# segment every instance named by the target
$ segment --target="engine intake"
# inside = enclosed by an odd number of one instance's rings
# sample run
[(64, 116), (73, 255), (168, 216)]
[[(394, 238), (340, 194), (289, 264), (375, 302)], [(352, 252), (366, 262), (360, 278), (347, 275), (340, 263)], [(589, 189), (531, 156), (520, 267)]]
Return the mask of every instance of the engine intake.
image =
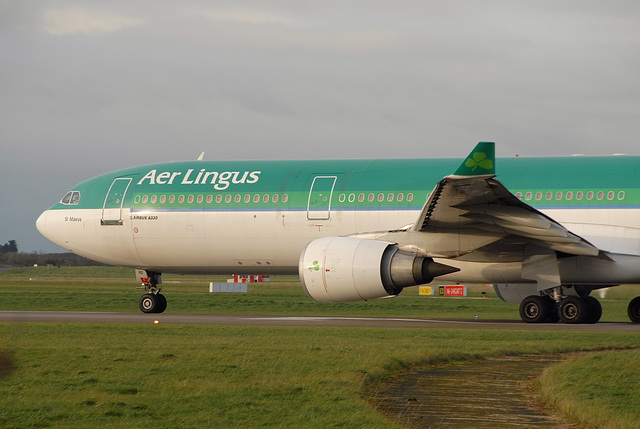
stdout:
[(434, 262), (431, 258), (417, 257), (400, 252), (396, 243), (382, 241), (345, 237), (326, 237), (309, 242), (300, 256), (299, 271), (302, 285), (307, 295), (318, 301), (329, 302), (344, 302), (366, 300), (398, 295), (404, 287), (430, 283), (434, 277), (457, 271), (459, 269)]

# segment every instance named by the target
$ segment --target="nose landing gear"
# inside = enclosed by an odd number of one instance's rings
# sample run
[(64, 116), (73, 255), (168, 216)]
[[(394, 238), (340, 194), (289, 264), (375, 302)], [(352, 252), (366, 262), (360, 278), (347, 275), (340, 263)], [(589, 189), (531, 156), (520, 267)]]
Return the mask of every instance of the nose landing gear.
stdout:
[(161, 288), (158, 284), (162, 284), (161, 273), (153, 272), (151, 271), (137, 270), (137, 275), (147, 293), (141, 296), (139, 303), (140, 310), (145, 313), (161, 313), (165, 311), (167, 307), (167, 300), (161, 293)]

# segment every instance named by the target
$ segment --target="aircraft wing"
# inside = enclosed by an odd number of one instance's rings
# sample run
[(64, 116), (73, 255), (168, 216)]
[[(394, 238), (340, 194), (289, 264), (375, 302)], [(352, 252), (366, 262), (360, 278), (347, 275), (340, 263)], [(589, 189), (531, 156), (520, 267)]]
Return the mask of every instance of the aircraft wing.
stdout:
[(597, 256), (600, 250), (581, 237), (571, 232), (554, 220), (521, 201), (501, 184), (495, 177), (495, 168), (494, 143), (480, 142), (454, 174), (446, 177), (437, 184), (413, 227), (414, 232), (444, 233), (457, 230), (458, 234), (488, 236), (495, 234), (497, 240), (510, 236), (520, 238), (534, 246), (573, 255)]

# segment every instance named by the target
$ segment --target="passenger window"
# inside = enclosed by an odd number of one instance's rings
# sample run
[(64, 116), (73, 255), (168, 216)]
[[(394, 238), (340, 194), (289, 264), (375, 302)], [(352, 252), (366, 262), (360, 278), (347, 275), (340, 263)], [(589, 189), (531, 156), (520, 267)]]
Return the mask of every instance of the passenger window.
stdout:
[(288, 198), (288, 194), (284, 194), (282, 197), (282, 202), (285, 203), (287, 202), (289, 197)]
[(245, 194), (244, 199), (244, 203), (249, 203), (251, 200), (251, 196), (249, 194)]
[(532, 199), (533, 195), (532, 192), (527, 192), (525, 195), (525, 199), (528, 201)]
[(155, 204), (157, 201), (157, 195), (152, 195), (151, 198), (150, 202), (153, 204)]
[(404, 195), (403, 193), (399, 193), (398, 196), (398, 202), (402, 202), (404, 199)]
[(180, 195), (178, 198), (178, 203), (180, 204), (184, 203), (185, 199), (185, 196), (184, 195)]
[(175, 195), (171, 195), (169, 198), (169, 202), (170, 204), (174, 204), (176, 199)]
[(365, 198), (365, 197), (364, 193), (360, 193), (358, 196), (358, 200), (360, 203), (364, 202)]
[(407, 202), (412, 202), (414, 197), (413, 193), (409, 193), (407, 196)]
[(566, 199), (568, 200), (572, 200), (573, 196), (573, 192), (569, 191), (566, 194)]
[(188, 203), (193, 203), (194, 201), (194, 197), (193, 195), (189, 195), (188, 198)]
[(197, 201), (199, 204), (203, 203), (204, 200), (204, 196), (203, 195), (199, 195), (198, 194)]
[(592, 200), (594, 196), (594, 192), (593, 191), (589, 191), (588, 193), (587, 191), (587, 200)]
[(236, 194), (234, 198), (234, 202), (236, 203), (240, 203), (241, 199), (242, 198), (240, 194)]
[(379, 193), (377, 198), (378, 202), (382, 202), (384, 199), (384, 195), (383, 193)]
[(374, 196), (373, 192), (372, 194), (371, 192), (368, 196), (368, 202), (373, 202), (375, 197)]
[(268, 203), (270, 198), (269, 197), (268, 193), (267, 195), (266, 193), (263, 197), (263, 203)]
[(206, 200), (208, 204), (211, 204), (213, 201), (213, 195), (209, 194), (207, 197), (207, 200)]
[(597, 194), (597, 198), (598, 200), (602, 200), (604, 197), (604, 193), (603, 191), (599, 191)]
[(515, 195), (517, 199), (521, 200), (523, 195), (522, 192), (517, 192)]
[(582, 191), (578, 191), (576, 194), (576, 199), (578, 200), (582, 200), (583, 196), (583, 192)]
[(220, 204), (222, 201), (222, 196), (223, 195), (219, 194), (217, 195), (216, 196), (216, 203)]
[(563, 192), (557, 192), (556, 195), (556, 200), (560, 201), (561, 199), (562, 201), (563, 196)]
[(225, 203), (227, 203), (227, 204), (231, 202), (232, 198), (233, 197), (229, 194), (225, 196)]
[(613, 200), (615, 195), (616, 194), (612, 191), (609, 191), (607, 195), (607, 199), (609, 200)]
[(159, 198), (161, 199), (159, 200), (161, 204), (164, 204), (166, 201), (166, 197), (167, 196), (163, 195)]
[(389, 202), (393, 202), (394, 198), (394, 194), (393, 193), (389, 193), (387, 197), (387, 201)]
[(272, 197), (272, 201), (273, 203), (277, 203), (279, 199), (279, 195), (278, 194), (274, 194)]

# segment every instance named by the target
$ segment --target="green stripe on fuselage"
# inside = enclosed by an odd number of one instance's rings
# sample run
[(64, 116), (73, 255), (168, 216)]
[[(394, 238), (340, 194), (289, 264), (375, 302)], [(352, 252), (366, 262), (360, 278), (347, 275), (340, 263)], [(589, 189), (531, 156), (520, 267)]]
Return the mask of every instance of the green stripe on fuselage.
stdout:
[[(125, 198), (124, 207), (142, 208), (209, 209), (263, 210), (292, 209), (306, 210), (313, 179), (318, 176), (337, 176), (331, 200), (331, 209), (415, 209), (421, 207), (437, 182), (460, 166), (461, 159), (394, 159), (387, 160), (266, 161), (225, 161), (211, 162), (201, 161), (162, 163), (123, 170), (99, 176), (81, 183), (72, 189), (81, 192), (81, 199), (75, 207), (56, 203), (51, 209), (101, 209), (110, 186), (116, 178), (131, 177), (132, 181)], [(640, 156), (621, 156), (593, 157), (579, 156), (575, 157), (522, 158), (500, 158), (496, 160), (496, 172), (500, 181), (513, 193), (521, 192), (524, 202), (535, 207), (640, 207)], [(176, 202), (172, 205), (167, 202), (170, 195), (176, 195)], [(179, 195), (185, 195), (185, 203), (178, 204)], [(232, 195), (232, 203), (225, 203), (226, 195)], [(587, 199), (587, 192), (595, 192), (592, 200)], [(187, 203), (189, 195), (194, 195), (194, 203)], [(241, 195), (241, 203), (235, 203), (235, 195)], [(222, 203), (216, 203), (217, 195), (222, 195)], [(162, 205), (159, 201), (163, 194), (167, 199)], [(527, 191), (532, 193), (532, 199), (526, 200)], [(583, 192), (583, 199), (577, 200), (578, 192)], [(203, 203), (197, 203), (199, 194), (203, 196)], [(157, 199), (155, 204), (149, 203), (154, 195)], [(245, 195), (250, 195), (250, 201), (245, 204)], [(272, 196), (278, 194), (278, 201), (274, 203)], [(212, 203), (206, 203), (209, 195), (213, 197)], [(542, 196), (539, 200), (534, 197), (539, 191)], [(374, 194), (374, 201), (369, 201), (369, 194)], [(398, 194), (403, 194), (403, 201), (398, 201)], [(146, 204), (141, 203), (144, 196), (148, 196)], [(270, 195), (269, 201), (265, 202), (264, 195)], [(410, 193), (414, 196), (411, 202), (407, 197)], [(545, 199), (550, 191), (553, 198)], [(383, 194), (383, 201), (378, 200), (379, 194)], [(602, 199), (598, 199), (598, 192), (602, 192)], [(289, 200), (283, 204), (283, 195)], [(258, 202), (254, 201), (255, 195), (259, 195)]]

